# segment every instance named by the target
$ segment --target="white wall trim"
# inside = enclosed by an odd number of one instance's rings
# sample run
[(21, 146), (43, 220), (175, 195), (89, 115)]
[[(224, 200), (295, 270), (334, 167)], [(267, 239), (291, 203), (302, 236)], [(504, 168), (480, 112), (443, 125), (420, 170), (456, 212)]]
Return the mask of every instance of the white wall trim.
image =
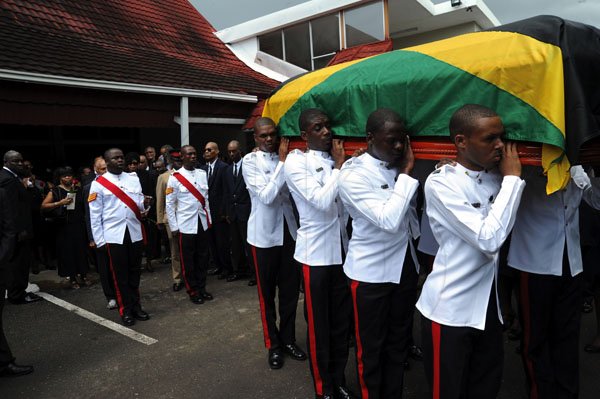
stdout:
[[(237, 118), (229, 118), (207, 117), (188, 117), (188, 124), (213, 124), (236, 125), (241, 125), (245, 123), (247, 119)], [(181, 124), (182, 119), (179, 117), (174, 117), (174, 121), (178, 124)]]

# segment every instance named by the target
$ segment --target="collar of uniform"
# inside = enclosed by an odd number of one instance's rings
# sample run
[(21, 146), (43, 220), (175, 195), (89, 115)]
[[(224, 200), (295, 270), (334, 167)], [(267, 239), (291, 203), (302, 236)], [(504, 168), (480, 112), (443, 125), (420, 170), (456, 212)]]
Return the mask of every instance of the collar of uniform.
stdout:
[(388, 163), (373, 157), (369, 153), (365, 152), (362, 156), (362, 158), (363, 162), (374, 167), (382, 169), (388, 169)]
[(115, 179), (119, 179), (124, 175), (127, 173), (123, 171), (123, 172), (119, 174), (115, 174), (111, 172), (107, 171), (105, 174), (106, 176), (110, 176), (114, 178)]
[(467, 176), (474, 180), (476, 180), (479, 182), (487, 176), (488, 172), (486, 169), (484, 169), (480, 171), (474, 171), (467, 168), (457, 162), (455, 167), (459, 173), (463, 173)]
[(315, 150), (308, 149), (308, 153), (313, 155), (314, 156), (325, 159), (330, 159), (330, 154), (327, 152)]
[(279, 155), (275, 152), (269, 152), (271, 153), (264, 152), (258, 149), (257, 154), (265, 158), (271, 159), (275, 159), (274, 158)]
[(18, 175), (8, 168), (4, 166), (3, 165), (3, 169), (4, 169), (11, 173), (14, 177), (18, 177)]

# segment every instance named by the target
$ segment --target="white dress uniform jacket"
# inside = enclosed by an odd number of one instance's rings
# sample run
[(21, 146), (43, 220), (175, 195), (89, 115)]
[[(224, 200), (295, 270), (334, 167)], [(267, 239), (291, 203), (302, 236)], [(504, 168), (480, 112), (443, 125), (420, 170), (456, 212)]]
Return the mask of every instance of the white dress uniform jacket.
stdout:
[[(141, 224), (132, 210), (115, 195), (95, 180), (90, 185), (90, 194), (88, 198), (90, 215), (90, 223), (94, 241), (98, 248), (106, 244), (123, 244), (126, 229), (128, 229), (132, 242), (142, 241), (143, 237)], [(115, 174), (107, 172), (102, 176), (118, 187), (136, 203), (141, 212), (144, 212), (144, 197), (139, 179), (135, 173), (131, 174), (127, 173)]]
[(419, 184), (417, 180), (405, 174), (400, 174), (395, 182), (396, 170), (387, 168), (387, 164), (366, 153), (346, 162), (341, 169), (339, 181), (340, 196), (353, 221), (353, 232), (344, 266), (345, 274), (352, 280), (371, 283), (400, 283), (404, 260), (408, 245), (418, 271), (418, 264), (412, 243), (410, 238), (417, 234), (414, 230), (417, 226), (411, 226), (411, 222), (416, 214), (414, 197)]
[(590, 179), (581, 166), (573, 166), (571, 170), (571, 179), (565, 190), (558, 191), (550, 195), (546, 195), (546, 179), (541, 173), (541, 168), (527, 168), (524, 175), (527, 185), (523, 194), (523, 200), (519, 208), (509, 250), (508, 264), (512, 267), (522, 271), (538, 274), (561, 276), (563, 260), (564, 243), (566, 243), (571, 273), (572, 277), (583, 271), (580, 243), (579, 228), (579, 206), (583, 198), (593, 208), (600, 209), (600, 178)]
[(242, 172), (251, 200), (251, 213), (248, 221), (247, 242), (254, 247), (263, 248), (269, 248), (283, 245), (284, 230), (284, 217), (292, 237), (295, 241), (297, 230), (297, 224), (295, 219), (283, 170), (284, 163), (279, 161), (278, 153), (268, 153), (259, 151), (247, 154), (243, 159), (243, 167)]
[(347, 252), (348, 239), (345, 226), (347, 219), (344, 215), (342, 202), (338, 198), (338, 187), (339, 169), (333, 169), (334, 162), (329, 153), (311, 150), (306, 153), (295, 150), (287, 156), (284, 167), (286, 182), (295, 202), (300, 218), (300, 226), (298, 230), (294, 258), (300, 263), (311, 266), (342, 265), (342, 245)]
[(182, 167), (175, 173), (179, 173), (195, 187), (205, 199), (205, 208), (187, 188), (177, 180), (173, 173), (168, 179), (166, 191), (166, 208), (168, 221), (171, 231), (178, 231), (185, 234), (196, 234), (198, 231), (198, 219), (201, 221), (204, 231), (208, 229), (211, 222), (209, 204), (207, 172), (201, 169), (195, 169), (190, 171)]
[[(440, 245), (436, 255), (432, 271), (426, 280), (416, 307), (427, 318), (443, 325), (459, 327), (471, 327), (484, 331), (487, 311), (490, 294), (498, 269), (499, 250), (509, 234), (514, 222), (525, 182), (516, 176), (501, 176), (497, 171), (471, 171), (459, 164), (455, 166), (445, 165), (431, 174), (425, 184), (425, 198), (427, 205), (427, 212), (434, 237)], [(499, 308), (498, 317), (502, 320)]]

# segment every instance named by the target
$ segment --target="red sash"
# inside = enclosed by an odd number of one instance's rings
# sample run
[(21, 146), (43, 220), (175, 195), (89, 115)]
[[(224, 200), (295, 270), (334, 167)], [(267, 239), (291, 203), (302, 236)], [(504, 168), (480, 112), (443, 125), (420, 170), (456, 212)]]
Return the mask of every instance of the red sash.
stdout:
[(140, 223), (142, 232), (144, 246), (147, 242), (145, 227), (142, 220), (142, 216), (140, 211), (137, 205), (131, 197), (130, 197), (117, 186), (104, 177), (100, 176), (95, 180), (112, 193), (128, 207), (131, 209)]
[(182, 175), (178, 172), (174, 172), (173, 175), (201, 204), (207, 219), (208, 228), (212, 227), (211, 226), (211, 222), (210, 217), (206, 209), (206, 201), (202, 194), (198, 190), (195, 186)]

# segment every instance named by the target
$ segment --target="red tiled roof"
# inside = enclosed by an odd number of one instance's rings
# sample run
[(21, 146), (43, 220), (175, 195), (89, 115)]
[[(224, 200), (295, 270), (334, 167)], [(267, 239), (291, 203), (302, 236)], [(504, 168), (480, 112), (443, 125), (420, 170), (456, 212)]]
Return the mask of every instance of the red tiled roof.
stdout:
[(5, 69), (71, 77), (191, 89), (253, 94), (264, 97), (279, 83), (256, 72), (242, 62), (212, 33), (216, 30), (187, 0), (18, 0), (3, 0), (0, 4), (0, 69)]
[(361, 45), (341, 50), (331, 59), (327, 65), (328, 66), (339, 64), (345, 62), (363, 58), (391, 51), (393, 50), (393, 44), (391, 38), (383, 41)]

